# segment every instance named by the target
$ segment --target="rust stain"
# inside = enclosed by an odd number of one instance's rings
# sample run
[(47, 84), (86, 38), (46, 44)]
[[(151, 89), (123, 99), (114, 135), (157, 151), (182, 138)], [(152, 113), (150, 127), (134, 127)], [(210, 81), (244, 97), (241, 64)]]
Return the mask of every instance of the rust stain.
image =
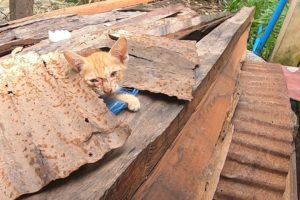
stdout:
[(127, 87), (133, 87), (141, 90), (145, 90), (156, 93), (161, 93), (170, 96), (175, 96), (179, 99), (192, 101), (193, 95), (193, 87), (195, 84), (194, 70), (198, 63), (198, 59), (195, 42), (187, 41), (181, 41), (153, 36), (139, 35), (141, 36), (127, 36), (129, 44), (129, 53), (131, 56), (129, 60), (128, 69), (125, 75), (125, 80), (123, 85)]
[(290, 156), (292, 152), (292, 148), (294, 124), (288, 95), (283, 73), (280, 65), (261, 63), (245, 63), (242, 68), (240, 82), (242, 93), (236, 110), (233, 119), (234, 129), (233, 138), (214, 198), (215, 199), (281, 199), (286, 187), (286, 178), (288, 173)]
[(110, 114), (102, 100), (83, 83), (78, 74), (70, 74), (66, 62), (59, 53), (51, 53), (41, 56), (36, 53), (30, 52), (23, 55), (17, 55), (13, 58), (0, 61), (0, 99), (1, 103), (0, 126), (0, 199), (11, 199), (27, 193), (36, 192), (51, 181), (60, 178), (64, 178), (84, 164), (98, 161), (107, 152), (123, 145), (130, 133), (128, 126), (120, 123)]

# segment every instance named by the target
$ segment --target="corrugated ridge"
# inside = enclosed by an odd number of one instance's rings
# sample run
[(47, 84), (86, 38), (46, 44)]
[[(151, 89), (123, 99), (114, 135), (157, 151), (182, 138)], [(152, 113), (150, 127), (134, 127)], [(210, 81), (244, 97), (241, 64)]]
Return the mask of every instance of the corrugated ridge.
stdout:
[[(248, 121), (243, 121), (238, 119), (234, 119), (234, 123), (240, 125), (235, 127), (235, 132), (241, 132), (259, 136), (267, 138), (271, 138), (275, 140), (277, 140), (291, 144), (293, 140), (292, 136), (290, 134), (290, 130), (288, 129), (279, 129), (271, 125), (272, 126), (260, 124), (254, 122)], [(251, 125), (252, 129), (247, 128)]]
[(243, 63), (240, 79), (241, 96), (233, 118), (234, 130), (232, 141), (214, 198), (215, 199), (281, 199), (286, 187), (286, 178), (289, 167), (289, 161), (292, 150), (292, 143), (293, 139), (292, 135), (294, 128), (290, 106), (289, 98), (287, 92), (285, 80), (280, 65), (264, 63)]
[(268, 199), (277, 200), (282, 199), (281, 194), (281, 192), (274, 191), (263, 188), (259, 186), (242, 183), (240, 183), (234, 180), (229, 178), (221, 177), (220, 181), (219, 182), (217, 190), (215, 194), (214, 199), (230, 200), (237, 199)]

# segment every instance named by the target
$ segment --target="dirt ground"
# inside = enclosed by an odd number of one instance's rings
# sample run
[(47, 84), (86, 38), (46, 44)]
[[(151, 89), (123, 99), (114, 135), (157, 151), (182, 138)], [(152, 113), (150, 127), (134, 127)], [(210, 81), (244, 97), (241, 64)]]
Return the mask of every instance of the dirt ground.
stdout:
[[(220, 12), (223, 10), (221, 5), (218, 3), (218, 0), (169, 0), (171, 1), (166, 1), (166, 4), (173, 4), (177, 2), (180, 2), (193, 9), (200, 13), (200, 14), (207, 15), (214, 13)], [(76, 5), (75, 3), (67, 3), (66, 0), (35, 0), (34, 11), (35, 14), (47, 12), (49, 11)], [(9, 0), (0, 0), (0, 24), (5, 22), (9, 20)], [(95, 1), (102, 1), (100, 0), (92, 0)], [(82, 2), (84, 1), (88, 1), (86, 0), (82, 0)]]

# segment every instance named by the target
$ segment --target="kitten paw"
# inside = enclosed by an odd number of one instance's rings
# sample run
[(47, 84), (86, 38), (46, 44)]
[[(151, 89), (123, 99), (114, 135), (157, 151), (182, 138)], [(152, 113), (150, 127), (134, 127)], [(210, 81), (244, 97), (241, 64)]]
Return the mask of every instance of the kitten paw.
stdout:
[(140, 108), (140, 103), (138, 98), (132, 98), (128, 103), (128, 109), (131, 111), (135, 112), (139, 110)]

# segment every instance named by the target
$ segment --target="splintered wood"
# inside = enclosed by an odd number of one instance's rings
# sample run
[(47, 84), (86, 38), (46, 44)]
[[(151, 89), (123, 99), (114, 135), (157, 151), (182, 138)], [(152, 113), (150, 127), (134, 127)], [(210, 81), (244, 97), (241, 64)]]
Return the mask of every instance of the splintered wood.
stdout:
[(80, 28), (88, 26), (93, 25), (98, 28), (103, 28), (107, 26), (107, 24), (112, 25), (119, 21), (140, 15), (140, 14), (144, 12), (121, 12), (116, 11), (108, 13), (101, 13), (96, 15), (88, 16), (76, 16), (68, 15), (49, 18), (43, 19), (37, 19), (20, 23), (14, 24), (8, 26), (0, 27), (0, 54), (6, 53), (13, 49), (14, 47), (24, 45), (31, 45), (36, 43), (44, 39), (48, 38), (48, 30), (60, 30), (60, 29), (72, 31)]
[(125, 76), (124, 86), (137, 88), (141, 90), (145, 90), (156, 93), (162, 93), (171, 96), (176, 96), (178, 99), (187, 100), (193, 99), (192, 90), (195, 83), (194, 74), (194, 70), (198, 62), (198, 58), (196, 53), (195, 42), (187, 41), (181, 41), (164, 38), (149, 36), (128, 36), (129, 46), (129, 51), (130, 57), (128, 66), (128, 70)]
[(110, 113), (103, 102), (83, 81), (78, 74), (70, 73), (65, 60), (57, 53), (51, 53), (41, 56), (31, 52), (24, 55), (5, 60), (0, 63), (0, 97), (1, 101), (0, 124), (0, 200), (15, 198), (26, 193), (36, 192), (51, 181), (56, 179), (65, 177), (84, 164), (95, 162), (102, 158), (104, 154), (115, 148), (122, 146), (130, 134), (128, 126), (118, 122)]

